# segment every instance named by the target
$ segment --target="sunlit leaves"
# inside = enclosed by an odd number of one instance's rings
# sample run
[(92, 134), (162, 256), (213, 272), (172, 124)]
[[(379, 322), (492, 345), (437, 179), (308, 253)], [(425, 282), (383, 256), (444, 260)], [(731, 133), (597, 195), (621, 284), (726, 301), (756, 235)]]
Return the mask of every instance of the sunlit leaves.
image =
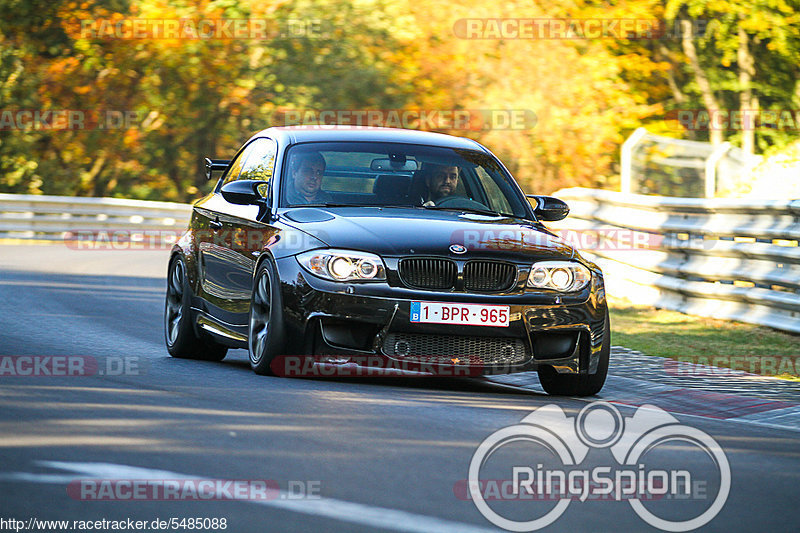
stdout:
[[(640, 124), (658, 132), (702, 137), (706, 132), (684, 132), (663, 119), (665, 112), (677, 108), (702, 109), (699, 89), (677, 39), (463, 39), (454, 34), (455, 21), (466, 17), (668, 19), (691, 18), (715, 21), (707, 34), (695, 40), (701, 62), (722, 105), (735, 108), (741, 88), (737, 74), (737, 29), (746, 29), (756, 62), (753, 87), (764, 108), (799, 107), (800, 21), (796, 4), (787, 0), (637, 0), (614, 3), (598, 0), (485, 3), (481, 0), (203, 0), (191, 2), (175, 0), (52, 0), (0, 0), (0, 99), (3, 109), (121, 110), (137, 117), (130, 127), (103, 129), (0, 131), (0, 187), (3, 191), (126, 196), (187, 201), (208, 189), (201, 163), (203, 156), (229, 157), (251, 133), (276, 124), (276, 110), (346, 110), (389, 109), (499, 111), (528, 110), (536, 114), (536, 126), (515, 129), (492, 123), (482, 130), (442, 130), (476, 139), (498, 153), (530, 192), (549, 192), (564, 185), (614, 185), (620, 142)], [(271, 31), (267, 38), (188, 39), (184, 38), (113, 38), (114, 24), (132, 20), (205, 21), (221, 19), (265, 22)], [(765, 132), (757, 139), (761, 148), (788, 140), (789, 132)]]

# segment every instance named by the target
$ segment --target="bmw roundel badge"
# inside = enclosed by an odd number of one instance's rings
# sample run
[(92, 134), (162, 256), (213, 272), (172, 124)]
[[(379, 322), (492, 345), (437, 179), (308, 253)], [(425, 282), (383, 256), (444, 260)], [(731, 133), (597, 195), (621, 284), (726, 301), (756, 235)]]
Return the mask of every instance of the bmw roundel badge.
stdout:
[(465, 246), (458, 244), (454, 244), (450, 245), (449, 250), (453, 253), (458, 254), (462, 254), (466, 253), (467, 249)]

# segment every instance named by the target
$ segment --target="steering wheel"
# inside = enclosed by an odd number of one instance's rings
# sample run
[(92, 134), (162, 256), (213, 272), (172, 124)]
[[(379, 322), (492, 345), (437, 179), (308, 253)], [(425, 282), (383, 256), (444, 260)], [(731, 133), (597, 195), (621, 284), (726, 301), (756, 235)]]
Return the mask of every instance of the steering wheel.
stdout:
[(483, 204), (465, 197), (457, 196), (448, 196), (437, 201), (435, 206), (439, 207), (454, 208), (487, 210), (488, 208)]

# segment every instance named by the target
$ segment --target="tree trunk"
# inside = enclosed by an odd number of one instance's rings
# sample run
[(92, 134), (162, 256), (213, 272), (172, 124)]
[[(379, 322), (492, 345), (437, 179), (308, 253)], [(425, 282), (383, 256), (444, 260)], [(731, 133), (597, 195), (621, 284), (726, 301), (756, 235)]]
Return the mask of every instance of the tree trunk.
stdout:
[[(689, 60), (691, 68), (701, 92), (702, 98), (707, 111), (712, 118), (718, 116), (720, 111), (719, 105), (714, 94), (709, 81), (699, 62), (693, 40), (693, 32), (691, 20), (681, 20), (682, 32), (682, 47), (685, 54)], [(723, 143), (723, 131), (718, 128), (713, 128), (713, 119), (709, 125), (709, 137), (712, 144), (717, 145)]]
[[(687, 99), (685, 95), (679, 87), (672, 70), (667, 70), (666, 73), (668, 85), (675, 101), (679, 105), (683, 105)], [(656, 59), (662, 59), (670, 63), (674, 67), (676, 66), (667, 47), (663, 43), (659, 43), (656, 52)]]
[[(688, 99), (686, 95), (682, 92), (673, 72), (673, 69), (677, 69), (678, 67), (669, 50), (663, 43), (659, 43), (658, 47), (655, 51), (656, 60), (663, 60), (667, 62), (671, 65), (671, 69), (666, 70), (665, 74), (667, 78), (668, 85), (672, 94), (673, 98), (679, 109), (682, 109)], [(687, 132), (688, 139), (696, 140), (696, 131), (690, 128)]]
[(102, 151), (100, 151), (97, 158), (94, 161), (91, 167), (81, 178), (82, 182), (86, 183), (92, 189), (92, 197), (104, 196), (105, 188), (100, 181), (100, 178), (106, 166), (107, 158), (106, 154)]
[(741, 124), (742, 132), (742, 151), (747, 155), (753, 154), (755, 142), (755, 123), (758, 110), (758, 100), (753, 94), (751, 82), (755, 74), (754, 59), (749, 49), (749, 37), (742, 27), (738, 27), (738, 44), (737, 59), (739, 71)]

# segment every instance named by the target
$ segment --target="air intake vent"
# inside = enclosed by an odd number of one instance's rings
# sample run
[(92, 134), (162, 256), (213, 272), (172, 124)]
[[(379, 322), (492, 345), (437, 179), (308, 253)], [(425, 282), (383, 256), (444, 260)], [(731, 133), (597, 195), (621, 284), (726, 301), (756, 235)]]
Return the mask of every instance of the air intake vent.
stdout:
[(386, 355), (401, 360), (436, 364), (485, 365), (515, 365), (525, 363), (531, 359), (531, 353), (527, 343), (524, 339), (489, 337), (458, 336), (406, 333), (389, 333), (384, 341), (383, 350)]

